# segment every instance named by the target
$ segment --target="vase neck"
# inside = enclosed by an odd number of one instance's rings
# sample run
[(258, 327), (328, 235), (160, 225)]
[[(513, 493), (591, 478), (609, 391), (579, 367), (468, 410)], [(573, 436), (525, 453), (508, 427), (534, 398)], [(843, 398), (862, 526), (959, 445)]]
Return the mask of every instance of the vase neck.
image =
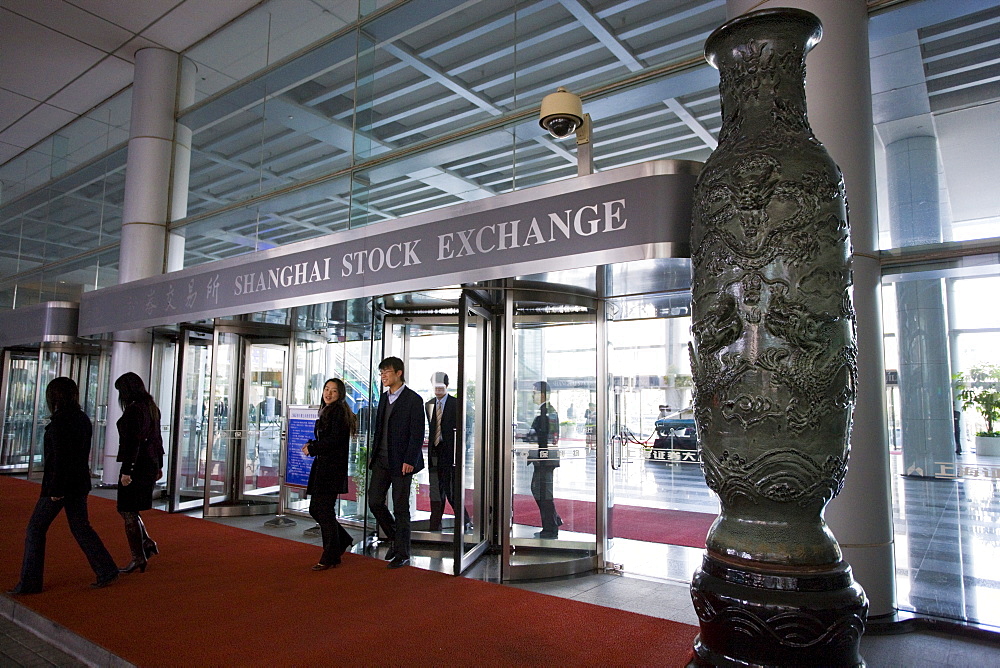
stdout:
[(719, 69), (723, 119), (721, 142), (728, 136), (748, 137), (777, 132), (805, 132), (811, 137), (806, 114), (805, 77), (805, 56), (818, 40), (821, 29), (815, 17), (805, 18), (799, 13), (791, 13), (775, 10), (726, 24), (710, 37), (706, 46), (706, 54), (710, 62)]

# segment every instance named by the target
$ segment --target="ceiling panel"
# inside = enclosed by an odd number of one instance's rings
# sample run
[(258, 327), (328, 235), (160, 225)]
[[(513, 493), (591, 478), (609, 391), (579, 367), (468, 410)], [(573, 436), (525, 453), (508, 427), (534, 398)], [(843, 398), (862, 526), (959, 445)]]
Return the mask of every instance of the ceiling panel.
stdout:
[(3, 49), (3, 66), (0, 70), (0, 87), (36, 100), (44, 100), (98, 62), (105, 56), (104, 52), (9, 11), (0, 8), (0, 43)]
[(132, 32), (62, 0), (4, 0), (4, 8), (65, 35), (92, 46), (108, 53), (112, 52), (132, 37)]
[(27, 112), (38, 104), (37, 101), (23, 96), (8, 90), (0, 89), (0, 128), (5, 128), (17, 120)]
[(108, 56), (49, 99), (49, 104), (79, 114), (83, 114), (132, 83), (134, 68), (132, 63), (113, 56)]
[[(207, 34), (226, 24), (236, 16), (258, 4), (259, 0), (216, 0), (209, 2), (194, 0), (185, 0), (142, 32), (144, 36), (174, 51), (182, 52)], [(192, 31), (191, 26), (197, 26), (197, 31)]]
[(40, 104), (28, 114), (7, 128), (0, 132), (0, 140), (24, 148), (28, 148), (50, 135), (54, 131), (78, 117), (74, 113), (46, 104)]
[[(128, 0), (124, 2), (120, 0), (66, 0), (67, 2), (128, 30), (133, 33), (138, 33), (153, 23), (184, 0)], [(227, 0), (209, 0), (214, 4), (226, 4)]]

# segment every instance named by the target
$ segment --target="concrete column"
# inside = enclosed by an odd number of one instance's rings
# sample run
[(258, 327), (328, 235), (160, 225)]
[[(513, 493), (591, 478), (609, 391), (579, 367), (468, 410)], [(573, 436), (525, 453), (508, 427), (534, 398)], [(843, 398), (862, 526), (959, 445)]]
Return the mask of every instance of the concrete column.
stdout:
[[(169, 220), (172, 222), (187, 217), (192, 140), (192, 130), (181, 123), (176, 123), (174, 128), (173, 151), (173, 165), (172, 169)], [(197, 67), (193, 61), (181, 57), (178, 80), (177, 101), (176, 108), (181, 111), (195, 102), (195, 86)], [(185, 237), (183, 233), (170, 232), (167, 239), (166, 262), (166, 272), (176, 271), (184, 268)]]
[[(119, 265), (119, 283), (125, 283), (163, 273), (172, 158), (178, 73), (178, 54), (160, 48), (145, 48), (136, 53), (123, 211)], [(144, 329), (114, 333), (110, 374), (112, 384), (124, 372), (133, 371), (143, 378), (148, 387), (152, 350), (149, 332)], [(108, 413), (103, 482), (110, 484), (117, 483), (119, 466), (116, 460), (119, 445), (116, 423), (121, 414), (117, 401), (117, 392), (111, 387), (108, 394)]]
[(827, 507), (826, 518), (858, 583), (862, 585), (869, 599), (869, 618), (891, 615), (895, 612), (895, 585), (892, 522), (886, 425), (880, 296), (880, 270), (878, 258), (867, 8), (864, 0), (726, 0), (729, 19), (752, 10), (794, 6), (817, 14), (824, 26), (823, 39), (807, 58), (806, 91), (810, 126), (844, 173), (852, 232), (854, 284), (853, 297), (857, 320), (858, 374), (857, 402), (854, 413), (849, 470), (842, 493)]
[[(920, 477), (932, 477), (936, 462), (954, 463), (955, 455), (947, 317), (941, 278), (896, 282), (899, 353), (899, 380), (903, 461), (904, 474)], [(894, 141), (886, 147), (890, 224), (893, 246), (935, 244), (943, 241), (939, 197), (937, 139), (932, 136), (911, 136)]]

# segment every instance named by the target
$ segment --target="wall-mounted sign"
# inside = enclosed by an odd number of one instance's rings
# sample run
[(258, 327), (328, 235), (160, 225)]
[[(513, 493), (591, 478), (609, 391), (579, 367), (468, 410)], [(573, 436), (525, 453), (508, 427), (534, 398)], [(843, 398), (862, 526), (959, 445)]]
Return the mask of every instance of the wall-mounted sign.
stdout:
[(700, 162), (661, 160), (571, 179), (377, 224), (86, 293), (80, 307), (80, 335), (87, 335), (396, 292), (432, 288), (541, 272), (661, 257), (687, 257), (692, 193)]

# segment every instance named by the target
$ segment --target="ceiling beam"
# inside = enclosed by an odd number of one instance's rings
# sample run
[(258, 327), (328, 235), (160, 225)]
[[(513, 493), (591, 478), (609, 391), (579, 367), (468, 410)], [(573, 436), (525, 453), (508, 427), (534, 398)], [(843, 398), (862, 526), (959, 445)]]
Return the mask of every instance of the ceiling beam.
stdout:
[(693, 131), (695, 135), (702, 139), (709, 148), (713, 150), (718, 146), (718, 142), (714, 135), (692, 114), (675, 98), (669, 98), (663, 101), (669, 109), (686, 125)]

